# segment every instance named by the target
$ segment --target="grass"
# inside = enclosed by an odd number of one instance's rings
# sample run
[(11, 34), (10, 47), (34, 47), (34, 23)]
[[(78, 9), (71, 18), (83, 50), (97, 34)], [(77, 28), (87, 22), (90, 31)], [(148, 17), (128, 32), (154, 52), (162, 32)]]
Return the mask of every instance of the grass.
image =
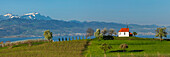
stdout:
[[(86, 55), (88, 57), (103, 57), (104, 55), (104, 51), (99, 48), (102, 43), (106, 43), (112, 46), (113, 48), (107, 51), (106, 54), (109, 57), (114, 57), (112, 56), (120, 57), (118, 56), (123, 57), (130, 57), (134, 56), (139, 57), (139, 56), (143, 57), (147, 56), (145, 57), (150, 56), (150, 57), (161, 56), (168, 56), (166, 57), (170, 56), (170, 41), (164, 41), (160, 42), (160, 41), (156, 39), (156, 40), (147, 39), (143, 39), (143, 40), (139, 38), (135, 39), (134, 37), (128, 38), (123, 38), (118, 39), (118, 38), (118, 37), (114, 39), (116, 40), (103, 40), (99, 41), (96, 39), (95, 39), (91, 41), (90, 42), (90, 47), (89, 45), (86, 51), (84, 52), (87, 52), (83, 55)], [(123, 51), (119, 48), (120, 44), (123, 44), (124, 43), (128, 44), (129, 48), (126, 49), (126, 52), (121, 52)], [(127, 39), (131, 39), (134, 38), (134, 40), (129, 40)], [(125, 40), (122, 40), (123, 39)]]
[(28, 44), (26, 44), (14, 45), (12, 49), (8, 49), (7, 47), (1, 47), (0, 50), (0, 57), (80, 57), (84, 56), (82, 55), (84, 48), (85, 50), (85, 45), (87, 44), (87, 40), (74, 40), (72, 41), (53, 42), (50, 42), (52, 43), (46, 42), (41, 42), (31, 43), (33, 44), (32, 46), (28, 46)]
[[(86, 57), (104, 57), (104, 51), (99, 48), (102, 43), (106, 43), (112, 46), (113, 48), (107, 51), (106, 54), (107, 57), (162, 57), (160, 56), (170, 57), (170, 41), (162, 41), (161, 43), (159, 39), (153, 39), (143, 38), (133, 37), (125, 38), (113, 37), (116, 39), (112, 40), (104, 40), (98, 41), (98, 39), (96, 38), (92, 40), (76, 40), (68, 41), (52, 42), (48, 42), (39, 40), (31, 42), (32, 44), (32, 46), (29, 46), (30, 41), (28, 40), (27, 40), (23, 42), (18, 42), (14, 44), (20, 43), (18, 44), (20, 45), (13, 45), (13, 48), (9, 49), (10, 46), (0, 47), (0, 57)], [(119, 48), (120, 44), (122, 44), (124, 43), (128, 44), (129, 48), (126, 49), (126, 52), (123, 52), (122, 49)]]

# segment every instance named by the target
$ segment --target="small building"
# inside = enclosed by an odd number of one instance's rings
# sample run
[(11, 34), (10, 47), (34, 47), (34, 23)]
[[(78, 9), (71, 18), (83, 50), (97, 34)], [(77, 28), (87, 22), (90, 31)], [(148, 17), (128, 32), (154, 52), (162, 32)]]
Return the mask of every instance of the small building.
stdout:
[(121, 28), (119, 32), (118, 33), (118, 37), (127, 37), (132, 36), (132, 33), (129, 32), (129, 28)]

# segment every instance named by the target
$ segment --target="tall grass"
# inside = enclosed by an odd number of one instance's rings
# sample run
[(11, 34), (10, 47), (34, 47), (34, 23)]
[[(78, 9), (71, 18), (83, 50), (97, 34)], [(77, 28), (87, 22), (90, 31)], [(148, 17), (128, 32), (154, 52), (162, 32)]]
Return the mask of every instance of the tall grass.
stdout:
[(83, 49), (85, 49), (85, 45), (87, 44), (87, 40), (75, 40), (71, 41), (67, 41), (51, 42), (47, 42), (42, 44), (36, 45), (32, 45), (30, 48), (27, 43), (27, 45), (18, 44), (20, 45), (22, 46), (15, 47), (11, 49), (3, 48), (5, 49), (0, 49), (0, 57), (83, 57), (82, 52), (83, 54)]

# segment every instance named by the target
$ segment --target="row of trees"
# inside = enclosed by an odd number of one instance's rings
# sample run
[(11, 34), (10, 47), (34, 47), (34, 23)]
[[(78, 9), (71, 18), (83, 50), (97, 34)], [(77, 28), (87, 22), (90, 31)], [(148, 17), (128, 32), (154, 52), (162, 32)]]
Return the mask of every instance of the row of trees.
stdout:
[(107, 30), (105, 27), (104, 29), (100, 31), (100, 29), (96, 29), (96, 32), (94, 34), (95, 37), (99, 39), (97, 40), (101, 40), (104, 36), (111, 36), (111, 38), (113, 34), (116, 35), (117, 35), (117, 34), (114, 29)]
[[(92, 35), (93, 37), (93, 35), (100, 40), (100, 38), (101, 40), (103, 36), (112, 36), (113, 34), (116, 35), (117, 35), (117, 34), (114, 29), (107, 30), (105, 27), (101, 32), (100, 29), (96, 29), (96, 32), (94, 34), (94, 30), (92, 28), (88, 28), (86, 32), (87, 32), (86, 37), (90, 37), (90, 39)], [(43, 34), (45, 38), (46, 39), (50, 41), (51, 39), (52, 41), (52, 36), (53, 38), (52, 34), (53, 33), (49, 31), (51, 30), (47, 30), (43, 32), (45, 33)], [(135, 32), (132, 34), (137, 35), (137, 33)]]

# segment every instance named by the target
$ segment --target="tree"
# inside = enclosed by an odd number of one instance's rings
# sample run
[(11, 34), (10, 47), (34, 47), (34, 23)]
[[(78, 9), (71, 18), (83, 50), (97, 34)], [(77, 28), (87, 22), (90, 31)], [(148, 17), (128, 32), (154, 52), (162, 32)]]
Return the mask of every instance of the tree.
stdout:
[(96, 32), (94, 34), (95, 37), (98, 38), (99, 41), (100, 35), (100, 29), (96, 29)]
[(125, 49), (129, 47), (128, 46), (127, 44), (121, 44), (120, 46), (121, 50), (122, 48), (124, 53), (125, 51)]
[(114, 33), (114, 29), (110, 29), (109, 31), (109, 35), (113, 36), (111, 35)]
[(133, 32), (133, 35), (136, 36), (137, 34), (137, 32)]
[(86, 32), (87, 34), (86, 35), (87, 37), (95, 35), (94, 34), (94, 30), (92, 28), (88, 28)]
[(105, 28), (100, 32), (104, 35), (106, 35), (107, 31), (107, 29)]
[(159, 37), (160, 37), (160, 41), (162, 41), (162, 37), (167, 37), (166, 27), (162, 28), (158, 28), (154, 31), (156, 31), (156, 35), (154, 36)]
[(104, 53), (107, 53), (105, 52), (113, 47), (105, 43), (103, 43), (103, 45), (102, 43), (100, 47), (103, 51), (104, 49)]
[(115, 32), (112, 34), (117, 35), (117, 33)]
[(53, 38), (52, 34), (53, 33), (49, 31), (51, 30), (47, 30), (43, 32), (45, 33), (43, 34), (45, 38), (46, 39), (50, 41), (51, 39), (52, 41), (52, 36)]

